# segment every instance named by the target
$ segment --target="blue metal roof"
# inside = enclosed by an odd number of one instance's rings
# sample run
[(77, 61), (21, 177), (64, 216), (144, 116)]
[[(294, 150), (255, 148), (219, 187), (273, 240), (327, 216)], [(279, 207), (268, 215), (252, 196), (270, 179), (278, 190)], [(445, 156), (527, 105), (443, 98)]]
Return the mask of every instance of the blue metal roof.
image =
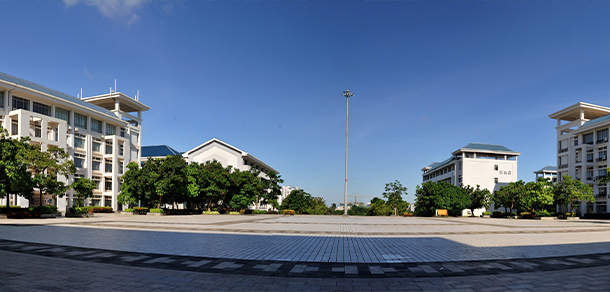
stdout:
[(48, 88), (43, 86), (20, 78), (4, 73), (0, 72), (0, 80), (13, 83), (38, 91), (63, 99), (70, 102), (76, 103), (92, 110), (100, 113), (110, 117), (117, 118), (114, 114), (109, 114), (109, 110), (90, 103), (73, 96)]
[(152, 146), (142, 146), (141, 149), (142, 157), (164, 157), (170, 155), (181, 155), (181, 153), (179, 152), (167, 145), (156, 145)]
[(438, 163), (431, 165), (431, 169), (428, 172), (435, 170), (441, 167), (446, 165), (450, 162), (456, 159), (456, 158), (457, 157), (453, 156), (449, 158), (439, 163)]
[(494, 151), (511, 152), (515, 152), (501, 145), (488, 144), (480, 143), (469, 143), (469, 144), (461, 148), (463, 149), (484, 150)]
[(555, 172), (557, 171), (557, 167), (555, 166), (546, 166), (544, 167), (538, 171), (535, 172), (535, 173), (547, 171), (555, 171)]
[(585, 122), (580, 128), (581, 128), (595, 124), (605, 121), (610, 119), (610, 114)]

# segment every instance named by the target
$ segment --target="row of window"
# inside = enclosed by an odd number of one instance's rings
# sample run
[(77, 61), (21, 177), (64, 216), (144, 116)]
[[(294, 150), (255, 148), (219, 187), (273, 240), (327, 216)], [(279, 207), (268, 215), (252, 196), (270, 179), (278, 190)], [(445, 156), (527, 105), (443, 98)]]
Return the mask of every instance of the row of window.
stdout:
[[(30, 101), (26, 99), (15, 96), (13, 96), (12, 110), (22, 109), (30, 111)], [(88, 127), (88, 117), (84, 115), (74, 112), (74, 126), (78, 128), (87, 129)], [(38, 113), (49, 116), (51, 116), (51, 107), (42, 103), (34, 102), (32, 111)], [(56, 106), (55, 113), (55, 118), (65, 120), (71, 126), (70, 115), (70, 111)], [(96, 132), (101, 134), (103, 129), (102, 128), (103, 123), (99, 120), (91, 118), (91, 131)], [(106, 124), (105, 135), (117, 135), (117, 126), (109, 124)], [(125, 129), (121, 127), (120, 132), (121, 137), (125, 137)]]
[[(74, 155), (74, 163), (76, 168), (81, 169), (85, 169), (85, 161), (86, 157), (84, 154), (76, 153)], [(98, 157), (92, 157), (91, 167), (93, 171), (101, 171), (102, 158)], [(106, 160), (104, 164), (104, 173), (112, 173), (112, 160)], [(119, 174), (123, 174), (123, 165), (124, 165), (123, 161), (119, 161), (119, 165), (118, 172)]]

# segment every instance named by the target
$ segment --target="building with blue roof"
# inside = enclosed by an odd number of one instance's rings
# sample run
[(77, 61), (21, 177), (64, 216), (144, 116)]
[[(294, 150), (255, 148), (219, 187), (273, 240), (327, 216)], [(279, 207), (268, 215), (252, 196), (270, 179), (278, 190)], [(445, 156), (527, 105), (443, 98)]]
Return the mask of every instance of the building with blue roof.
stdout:
[[(139, 101), (139, 97), (132, 98), (115, 90), (105, 94), (83, 98), (82, 96), (75, 97), (30, 81), (4, 73), (0, 73), (0, 125), (7, 130), (12, 138), (29, 137), (32, 144), (39, 145), (44, 152), (51, 146), (56, 146), (64, 149), (68, 152), (76, 167), (76, 173), (63, 182), (70, 183), (77, 178), (89, 178), (96, 182), (97, 186), (93, 193), (93, 198), (86, 201), (85, 205), (110, 206), (117, 210), (121, 209), (116, 200), (120, 190), (119, 182), (127, 164), (131, 161), (139, 162), (141, 157), (141, 132), (142, 112), (151, 109)], [(32, 200), (16, 197), (10, 198), (11, 204), (23, 206), (56, 205), (61, 212), (74, 204), (74, 193), (71, 189), (62, 199), (51, 196), (41, 196), (37, 191)]]
[(536, 176), (536, 180), (539, 178), (549, 179), (553, 182), (557, 182), (557, 167), (555, 166), (546, 166), (541, 169), (537, 171), (533, 171)]
[[(427, 166), (421, 169), (423, 181), (444, 182), (458, 186), (462, 185), (469, 185), (475, 188), (478, 184), (482, 189), (487, 189), (492, 193), (498, 190), (502, 186), (506, 185), (511, 182), (517, 181), (517, 158), (521, 153), (512, 150), (502, 145), (479, 143), (470, 143), (465, 146), (453, 151), (450, 157), (440, 162), (434, 162)], [(485, 210), (483, 209), (477, 209), (474, 215), (479, 217)], [(470, 210), (463, 210), (463, 216), (470, 215)], [(491, 205), (490, 210), (496, 210), (495, 206)]]
[(608, 186), (604, 183), (599, 183), (601, 179), (607, 176), (607, 164), (610, 120), (610, 108), (588, 103), (580, 102), (549, 115), (550, 119), (556, 119), (557, 143), (556, 153), (557, 157), (557, 180), (561, 181), (564, 175), (569, 175), (584, 182), (592, 187), (596, 198), (595, 202), (590, 202), (586, 204), (580, 204), (578, 212), (583, 213), (610, 213), (608, 197)]

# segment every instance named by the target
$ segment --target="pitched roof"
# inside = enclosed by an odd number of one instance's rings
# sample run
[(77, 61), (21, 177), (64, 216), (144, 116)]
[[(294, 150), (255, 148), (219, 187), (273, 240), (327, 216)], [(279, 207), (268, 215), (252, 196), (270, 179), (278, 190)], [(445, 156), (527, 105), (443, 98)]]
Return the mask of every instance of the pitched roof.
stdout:
[(469, 144), (463, 147), (462, 148), (462, 149), (483, 150), (495, 151), (508, 152), (515, 152), (501, 145), (490, 144), (478, 143), (469, 143)]
[(181, 153), (179, 152), (167, 145), (155, 145), (153, 146), (142, 146), (141, 149), (141, 153), (142, 157), (164, 157), (170, 155), (181, 155)]
[(441, 162), (436, 162), (430, 165), (430, 167), (431, 167), (429, 171), (432, 171), (446, 165), (450, 162), (451, 162), (457, 158), (454, 156), (451, 157)]
[(5, 73), (0, 72), (0, 80), (12, 83), (56, 97), (85, 107), (89, 109), (113, 118), (118, 119), (115, 114), (109, 114), (109, 110), (90, 103), (70, 95), (60, 92), (56, 90), (45, 87), (39, 84), (28, 81)]
[(581, 128), (585, 127), (602, 122), (610, 119), (610, 115), (604, 115), (606, 116), (599, 117), (586, 122), (579, 128)]
[(557, 172), (557, 167), (555, 166), (547, 166), (543, 167), (543, 168), (539, 170), (534, 172), (534, 173), (551, 172)]

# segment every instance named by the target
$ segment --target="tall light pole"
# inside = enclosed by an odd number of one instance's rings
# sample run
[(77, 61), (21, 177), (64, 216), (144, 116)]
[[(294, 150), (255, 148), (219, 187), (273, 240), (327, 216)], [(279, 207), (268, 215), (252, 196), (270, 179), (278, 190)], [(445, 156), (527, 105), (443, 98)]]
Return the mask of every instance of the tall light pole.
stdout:
[(342, 95), (347, 98), (346, 99), (346, 142), (345, 163), (345, 178), (344, 199), (344, 215), (342, 216), (347, 216), (347, 203), (348, 195), (347, 191), (348, 183), (348, 136), (349, 114), (349, 97), (352, 97), (354, 94), (348, 90), (347, 90), (342, 93)]

